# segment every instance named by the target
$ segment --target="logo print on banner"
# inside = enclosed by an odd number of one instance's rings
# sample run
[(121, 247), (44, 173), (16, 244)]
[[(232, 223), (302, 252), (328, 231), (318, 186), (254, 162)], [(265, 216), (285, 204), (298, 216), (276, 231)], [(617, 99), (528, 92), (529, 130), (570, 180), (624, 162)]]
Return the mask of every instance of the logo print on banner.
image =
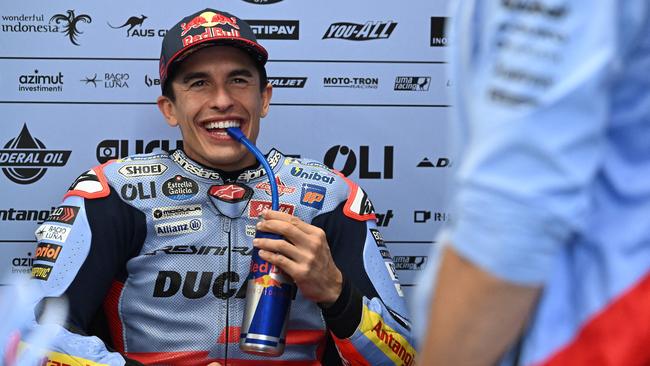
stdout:
[(266, 39), (271, 40), (299, 40), (299, 20), (246, 20), (258, 40)]
[(327, 189), (324, 187), (312, 184), (305, 183), (302, 187), (301, 204), (310, 207), (321, 210), (323, 205)]
[(18, 209), (11, 207), (6, 210), (0, 210), (0, 221), (34, 221), (39, 224), (44, 222), (50, 215), (52, 211), (54, 211), (55, 207), (51, 207), (51, 210), (24, 209)]
[[(323, 161), (329, 168), (339, 170), (344, 176), (349, 176), (356, 169), (357, 163), (357, 158), (355, 153), (347, 146), (336, 145), (329, 149), (325, 155)], [(369, 146), (360, 146), (360, 161), (359, 178), (364, 179), (382, 179), (382, 171), (369, 171), (370, 159)], [(393, 146), (384, 146), (383, 167), (383, 179), (393, 179)], [(347, 157), (342, 168), (335, 167), (336, 160), (339, 154)]]
[(451, 167), (452, 165), (449, 159), (447, 158), (438, 158), (435, 165), (427, 158), (429, 157), (424, 157), (422, 161), (420, 161), (417, 165), (417, 167), (422, 168), (440, 168)]
[(39, 70), (34, 70), (34, 74), (28, 74), (20, 75), (18, 79), (19, 83), (18, 91), (23, 92), (62, 92), (64, 83), (63, 79), (64, 75), (60, 71), (58, 74), (50, 75), (45, 75), (39, 74)]
[(364, 24), (341, 22), (331, 24), (321, 39), (343, 39), (353, 41), (364, 41), (381, 39), (385, 39), (389, 38), (396, 27), (397, 23), (393, 21), (369, 21)]
[(4, 145), (4, 149), (0, 150), (0, 166), (6, 177), (15, 183), (22, 184), (30, 184), (35, 182), (42, 178), (50, 167), (61, 167), (66, 165), (72, 151), (60, 150), (47, 150), (45, 146), (39, 139), (32, 137), (25, 123), (21, 131), (17, 137), (11, 139)]
[(121, 29), (127, 27), (126, 32), (126, 38), (143, 37), (164, 37), (167, 31), (166, 29), (160, 29), (144, 28), (142, 27), (144, 22), (148, 17), (142, 13), (140, 16), (132, 16), (127, 19), (123, 24), (118, 26), (114, 26), (107, 21), (108, 26), (114, 29)]
[[(432, 212), (427, 210), (414, 210), (414, 216), (413, 223), (425, 223), (432, 218)], [(449, 218), (449, 214), (444, 212), (433, 212), (433, 220), (438, 222), (447, 221)]]
[(145, 85), (149, 87), (156, 86), (160, 86), (160, 80), (159, 78), (155, 76), (151, 77), (149, 75), (145, 74), (144, 81)]
[(268, 77), (268, 82), (275, 88), (304, 88), (308, 77)]
[(198, 193), (199, 189), (198, 184), (194, 181), (189, 178), (180, 175), (176, 175), (175, 177), (168, 180), (164, 182), (162, 190), (164, 195), (174, 200), (185, 200), (189, 199), (193, 197)]
[(445, 28), (446, 18), (444, 17), (431, 17), (431, 22), (430, 45), (432, 47), (443, 47), (447, 45), (447, 39), (444, 32)]
[[(130, 152), (129, 145), (129, 140), (103, 140), (97, 145), (96, 152), (96, 157), (99, 163), (103, 164), (113, 159), (124, 158), (128, 156)], [(161, 149), (169, 152), (170, 150), (171, 140), (153, 140), (145, 143), (145, 140), (135, 140), (134, 154), (150, 153), (157, 149)], [(183, 144), (182, 140), (176, 140), (176, 145), (175, 149), (183, 149)]]
[(419, 270), (423, 269), (426, 262), (427, 262), (428, 256), (394, 256), (393, 260), (396, 270)]
[(323, 80), (324, 87), (336, 87), (349, 88), (372, 89), (377, 89), (379, 85), (379, 78), (373, 77), (324, 77)]
[(390, 221), (394, 216), (393, 210), (392, 209), (388, 209), (385, 213), (381, 213), (377, 212), (375, 213), (377, 220), (377, 226), (382, 227), (386, 227), (388, 226)]
[(414, 213), (413, 217), (413, 222), (416, 223), (426, 223), (431, 217), (431, 211), (423, 210), (415, 210)]
[(131, 16), (125, 23), (120, 26), (114, 26), (107, 22), (107, 23), (111, 28), (116, 29), (120, 29), (129, 26), (129, 27), (126, 31), (127, 37), (129, 36), (129, 32), (135, 27), (137, 26), (141, 27), (144, 21), (148, 17), (143, 14), (142, 13), (140, 17), (135, 16)]
[(394, 91), (428, 91), (431, 81), (431, 77), (421, 76), (399, 76), (395, 78)]
[(31, 273), (31, 269), (33, 265), (34, 259), (31, 252), (27, 252), (25, 257), (16, 257), (12, 258), (12, 268), (11, 273), (17, 273), (26, 275)]
[(91, 17), (85, 14), (75, 15), (74, 10), (67, 10), (66, 15), (62, 14), (56, 14), (51, 17), (50, 22), (54, 21), (57, 24), (65, 23), (61, 32), (65, 34), (75, 46), (81, 45), (76, 41), (78, 36), (83, 33), (77, 29), (77, 25), (81, 22), (86, 23), (91, 23), (92, 21)]
[(87, 85), (92, 84), (96, 89), (97, 85), (97, 82), (103, 82), (104, 88), (108, 89), (121, 88), (129, 88), (128, 81), (131, 76), (127, 73), (104, 73), (104, 80), (97, 80), (97, 73), (95, 73), (92, 78), (88, 76), (84, 79), (79, 80)]
[(79, 81), (85, 82), (86, 85), (92, 84), (96, 89), (97, 85), (97, 82), (101, 82), (104, 80), (97, 80), (97, 74), (95, 73), (92, 78), (86, 76), (86, 78)]
[(2, 15), (1, 19), (3, 23), (1, 25), (1, 32), (28, 33), (26, 32), (34, 33), (56, 33), (60, 32), (59, 26), (46, 23), (45, 16), (44, 14), (37, 15), (32, 13), (33, 14), (7, 15)]
[(214, 185), (210, 187), (208, 194), (213, 197), (225, 202), (232, 203), (246, 201), (253, 195), (253, 190), (249, 187), (245, 185), (237, 183), (222, 185)]
[(104, 88), (129, 88), (127, 81), (130, 76), (128, 73), (105, 73), (104, 80)]
[(273, 4), (283, 1), (284, 0), (242, 0), (248, 3), (260, 5), (264, 5)]

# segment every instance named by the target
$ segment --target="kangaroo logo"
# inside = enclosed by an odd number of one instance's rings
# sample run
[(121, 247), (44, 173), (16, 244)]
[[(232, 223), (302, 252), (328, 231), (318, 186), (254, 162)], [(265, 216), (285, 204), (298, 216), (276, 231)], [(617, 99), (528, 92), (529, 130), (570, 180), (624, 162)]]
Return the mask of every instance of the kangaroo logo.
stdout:
[(129, 33), (134, 27), (143, 25), (144, 20), (148, 17), (143, 14), (142, 13), (140, 17), (135, 16), (131, 16), (123, 25), (119, 26), (116, 27), (107, 22), (107, 23), (111, 28), (116, 29), (125, 28), (123, 27), (130, 26), (127, 30), (127, 36), (129, 36)]
[(91, 17), (85, 14), (75, 15), (74, 10), (67, 10), (66, 14), (56, 14), (51, 17), (50, 24), (53, 20), (56, 24), (60, 24), (62, 22), (66, 23), (62, 31), (64, 33), (68, 36), (70, 40), (74, 45), (79, 46), (76, 39), (77, 36), (83, 33), (77, 29), (78, 22), (91, 23), (92, 21)]

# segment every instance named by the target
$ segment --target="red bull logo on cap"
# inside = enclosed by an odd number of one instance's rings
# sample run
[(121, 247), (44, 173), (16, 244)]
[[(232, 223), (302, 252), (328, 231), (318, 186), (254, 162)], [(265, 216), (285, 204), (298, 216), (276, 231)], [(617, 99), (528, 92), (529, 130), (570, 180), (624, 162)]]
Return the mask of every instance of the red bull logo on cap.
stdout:
[(214, 27), (218, 25), (229, 25), (233, 28), (238, 30), (240, 29), (237, 23), (237, 19), (233, 17), (227, 17), (221, 14), (218, 14), (214, 12), (208, 11), (202, 13), (198, 16), (194, 18), (190, 21), (186, 23), (181, 23), (182, 32), (180, 36), (184, 36), (191, 30), (200, 27), (200, 26), (208, 28)]
[(207, 39), (218, 38), (240, 38), (240, 32), (235, 29), (228, 31), (222, 29), (218, 27), (214, 27), (210, 28), (206, 28), (204, 32), (196, 35), (188, 35), (183, 38), (183, 47), (186, 47), (194, 43), (202, 41)]

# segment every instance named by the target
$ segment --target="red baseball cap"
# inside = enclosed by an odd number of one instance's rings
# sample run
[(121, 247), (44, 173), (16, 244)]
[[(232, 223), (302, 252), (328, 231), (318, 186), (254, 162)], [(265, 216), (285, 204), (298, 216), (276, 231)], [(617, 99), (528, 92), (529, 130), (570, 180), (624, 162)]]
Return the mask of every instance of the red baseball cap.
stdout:
[(258, 42), (250, 26), (244, 21), (226, 12), (219, 11), (214, 9), (207, 8), (186, 17), (169, 29), (164, 38), (162, 44), (159, 68), (161, 88), (164, 88), (171, 66), (185, 58), (194, 51), (207, 46), (218, 45), (229, 45), (240, 48), (249, 53), (255, 62), (263, 66), (268, 61), (268, 52)]

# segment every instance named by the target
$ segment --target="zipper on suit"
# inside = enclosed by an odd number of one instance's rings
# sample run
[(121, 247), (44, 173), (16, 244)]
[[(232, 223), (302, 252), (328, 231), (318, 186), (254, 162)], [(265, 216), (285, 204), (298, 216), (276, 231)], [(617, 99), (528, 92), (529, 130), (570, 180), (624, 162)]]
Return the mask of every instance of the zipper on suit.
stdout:
[[(231, 230), (232, 220), (225, 216), (221, 216), (222, 220), (222, 229), (226, 234), (227, 232), (228, 240), (227, 267), (227, 271), (231, 271), (231, 261), (232, 257), (231, 252), (232, 247)], [(229, 341), (230, 337), (230, 318), (229, 320), (230, 312), (230, 296), (226, 300), (226, 309), (225, 340), (226, 338), (224, 361), (225, 362), (224, 366), (228, 366), (228, 350), (230, 345)], [(228, 277), (227, 282), (227, 291), (231, 290), (230, 289), (231, 283)]]

